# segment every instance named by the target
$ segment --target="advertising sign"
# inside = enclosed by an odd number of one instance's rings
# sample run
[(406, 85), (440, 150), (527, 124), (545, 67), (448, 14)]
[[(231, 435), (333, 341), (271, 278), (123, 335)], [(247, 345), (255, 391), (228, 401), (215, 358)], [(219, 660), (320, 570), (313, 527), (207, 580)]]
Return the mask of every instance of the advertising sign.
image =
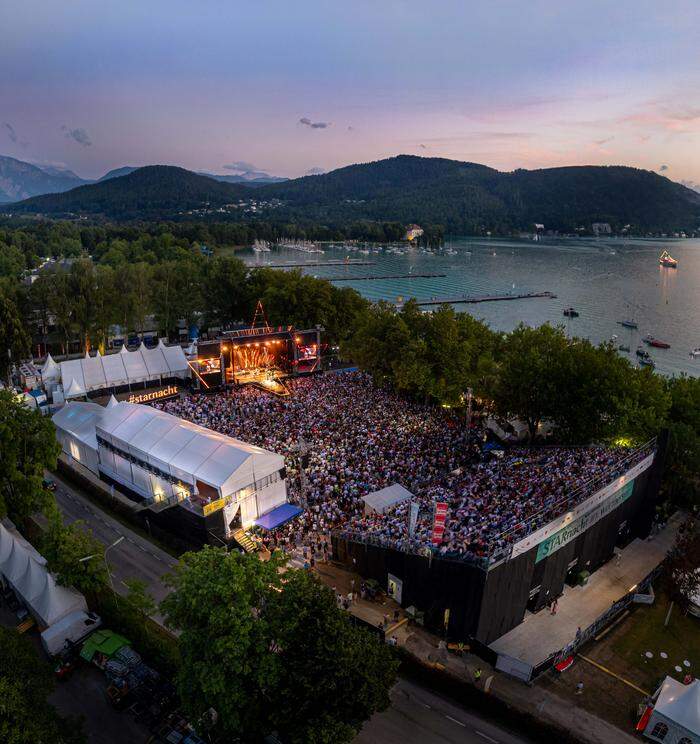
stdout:
[(411, 538), (414, 534), (417, 522), (418, 515), (419, 509), (419, 505), (417, 502), (411, 501), (409, 505), (408, 518), (408, 533)]
[(442, 542), (444, 534), (445, 524), (448, 505), (446, 502), (437, 502), (435, 505), (435, 512), (432, 536), (432, 542), (434, 545), (438, 545)]

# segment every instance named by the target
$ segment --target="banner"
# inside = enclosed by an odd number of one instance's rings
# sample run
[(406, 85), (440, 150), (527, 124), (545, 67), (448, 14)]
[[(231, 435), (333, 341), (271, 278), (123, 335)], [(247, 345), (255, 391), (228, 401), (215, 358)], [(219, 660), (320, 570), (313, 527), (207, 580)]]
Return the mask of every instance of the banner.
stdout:
[(411, 501), (409, 505), (408, 516), (408, 533), (409, 537), (413, 537), (416, 527), (419, 509), (419, 505), (418, 502)]
[(570, 542), (587, 529), (619, 506), (632, 495), (634, 488), (634, 480), (626, 484), (612, 496), (591, 511), (583, 515), (539, 544), (535, 564)]
[(655, 451), (649, 455), (623, 475), (602, 488), (580, 504), (546, 525), (540, 528), (514, 544), (511, 553), (511, 559), (523, 554), (575, 521), (582, 516), (592, 511), (602, 504), (626, 484), (633, 481), (636, 477), (649, 468), (652, 464), (655, 456)]
[(448, 506), (447, 502), (436, 502), (433, 528), (432, 535), (432, 542), (434, 545), (438, 545), (443, 541), (446, 517)]

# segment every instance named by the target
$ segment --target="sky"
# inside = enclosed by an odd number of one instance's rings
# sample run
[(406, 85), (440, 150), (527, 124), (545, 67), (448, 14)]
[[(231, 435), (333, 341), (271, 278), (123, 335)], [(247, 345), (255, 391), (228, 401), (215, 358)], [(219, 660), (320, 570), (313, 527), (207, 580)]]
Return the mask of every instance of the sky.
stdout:
[(654, 170), (675, 180), (700, 184), (700, 2), (696, 0), (429, 0), (222, 0), (121, 0), (117, 3), (100, 0), (26, 0), (0, 3), (0, 153), (40, 164), (67, 166), (83, 177), (98, 177), (113, 167), (159, 163), (219, 173), (251, 169), (291, 177), (404, 153), (479, 162), (503, 170), (582, 164), (621, 164)]

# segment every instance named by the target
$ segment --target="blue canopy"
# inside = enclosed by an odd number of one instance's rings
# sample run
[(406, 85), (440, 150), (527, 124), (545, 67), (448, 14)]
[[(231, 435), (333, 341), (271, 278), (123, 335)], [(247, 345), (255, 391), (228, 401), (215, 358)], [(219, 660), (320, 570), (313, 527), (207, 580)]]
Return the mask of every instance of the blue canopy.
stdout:
[(267, 530), (272, 530), (289, 521), (302, 513), (303, 510), (299, 507), (289, 503), (285, 503), (273, 509), (257, 519), (255, 524)]

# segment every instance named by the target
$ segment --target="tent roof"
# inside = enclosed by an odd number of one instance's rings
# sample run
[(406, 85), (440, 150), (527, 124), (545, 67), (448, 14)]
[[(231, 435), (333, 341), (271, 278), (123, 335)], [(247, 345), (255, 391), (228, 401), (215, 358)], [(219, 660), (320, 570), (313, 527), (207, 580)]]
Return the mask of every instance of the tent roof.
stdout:
[(667, 676), (663, 683), (661, 691), (654, 707), (655, 712), (658, 713), (696, 735), (700, 735), (700, 680), (695, 680), (689, 685), (685, 685)]
[(82, 388), (75, 378), (72, 378), (68, 387), (65, 391), (66, 397), (75, 397), (80, 396), (85, 394), (84, 388)]
[(53, 415), (52, 420), (56, 428), (68, 432), (77, 439), (94, 449), (98, 449), (95, 432), (95, 427), (104, 410), (100, 405), (90, 402), (69, 402)]
[(41, 368), (42, 381), (57, 380), (60, 376), (60, 366), (55, 362), (50, 353), (49, 352), (44, 364)]
[(95, 653), (99, 652), (111, 658), (115, 654), (123, 647), (129, 645), (130, 642), (125, 638), (110, 630), (96, 630), (84, 643), (80, 653), (81, 658), (87, 661), (91, 661)]
[(118, 405), (118, 402), (114, 395), (111, 395), (106, 406), (108, 408), (112, 408), (117, 405)]
[(272, 452), (210, 430), (149, 406), (121, 402), (110, 408), (104, 409), (96, 425), (99, 435), (116, 446), (126, 449), (135, 456), (156, 466), (169, 471), (173, 476), (191, 483), (198, 479), (229, 494), (250, 483), (254, 477), (259, 478), (284, 468), (284, 457)]
[(412, 498), (413, 494), (398, 483), (395, 483), (385, 488), (371, 493), (363, 497), (365, 504), (373, 510), (382, 513), (387, 509), (398, 503), (406, 500)]

